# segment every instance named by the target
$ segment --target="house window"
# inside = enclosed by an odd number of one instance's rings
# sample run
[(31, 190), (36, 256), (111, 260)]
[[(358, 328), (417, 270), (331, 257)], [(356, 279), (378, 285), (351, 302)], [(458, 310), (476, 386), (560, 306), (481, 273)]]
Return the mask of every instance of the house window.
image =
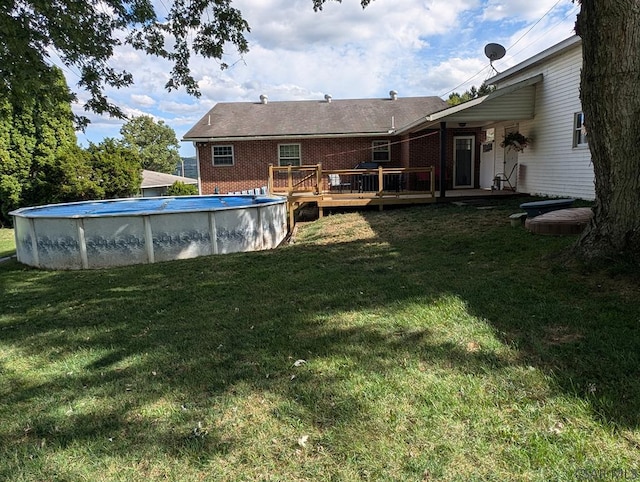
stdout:
[(574, 115), (574, 124), (573, 143), (573, 147), (575, 147), (587, 145), (587, 130), (585, 124), (585, 118), (583, 112), (579, 112)]
[(217, 146), (213, 146), (213, 166), (232, 166), (234, 163), (234, 159), (233, 146), (215, 145)]
[(300, 144), (279, 144), (279, 166), (301, 166), (301, 148)]
[(383, 162), (390, 161), (390, 145), (389, 141), (381, 141), (372, 141), (372, 160), (375, 162)]

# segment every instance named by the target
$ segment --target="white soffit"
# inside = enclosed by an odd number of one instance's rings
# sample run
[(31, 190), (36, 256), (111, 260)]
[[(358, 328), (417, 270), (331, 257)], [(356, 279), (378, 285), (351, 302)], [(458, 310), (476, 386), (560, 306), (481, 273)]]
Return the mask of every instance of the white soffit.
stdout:
[(524, 120), (533, 118), (535, 113), (535, 84), (543, 80), (543, 74), (538, 75), (497, 90), (489, 94), (426, 116), (413, 123), (398, 130), (397, 134), (412, 132), (423, 129), (438, 122), (458, 122)]

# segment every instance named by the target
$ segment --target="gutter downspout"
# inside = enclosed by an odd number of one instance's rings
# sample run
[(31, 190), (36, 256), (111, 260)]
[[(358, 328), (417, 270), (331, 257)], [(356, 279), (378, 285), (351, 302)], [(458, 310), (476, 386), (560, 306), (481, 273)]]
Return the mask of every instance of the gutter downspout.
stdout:
[(197, 177), (197, 181), (198, 195), (202, 195), (201, 175), (200, 170), (200, 160), (198, 143), (194, 141), (193, 143), (195, 150), (196, 155)]

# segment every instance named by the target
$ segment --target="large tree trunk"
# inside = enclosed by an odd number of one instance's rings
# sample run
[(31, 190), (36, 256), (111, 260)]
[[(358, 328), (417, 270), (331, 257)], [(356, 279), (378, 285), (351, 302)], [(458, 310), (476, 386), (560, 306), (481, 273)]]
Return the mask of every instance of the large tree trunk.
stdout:
[(583, 65), (581, 77), (581, 96), (595, 176), (596, 207), (594, 219), (581, 238), (577, 246), (579, 254), (590, 259), (628, 257), (640, 262), (640, 91), (640, 2), (636, 0), (582, 0), (582, 6), (576, 25), (576, 30), (583, 40)]

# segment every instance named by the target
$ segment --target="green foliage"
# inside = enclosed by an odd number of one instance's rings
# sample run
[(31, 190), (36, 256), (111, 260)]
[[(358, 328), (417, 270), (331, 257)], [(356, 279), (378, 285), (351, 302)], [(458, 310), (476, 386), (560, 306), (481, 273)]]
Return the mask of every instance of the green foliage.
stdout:
[(198, 195), (198, 189), (196, 185), (190, 184), (186, 184), (181, 181), (175, 181), (167, 190), (167, 196), (179, 196)]
[(0, 226), (7, 225), (11, 225), (8, 213), (20, 206), (20, 202), (22, 197), (22, 187), (17, 178), (6, 174), (0, 174)]
[[(70, 105), (61, 92), (68, 92), (62, 71), (56, 70), (49, 91), (19, 103), (12, 103), (7, 98), (0, 100), (0, 226), (12, 224), (8, 212), (23, 206), (131, 196), (138, 192), (141, 184), (141, 161), (137, 149), (109, 139), (98, 145), (92, 145), (87, 151), (78, 147), (73, 122), (73, 116)], [(179, 158), (176, 147), (175, 133), (169, 127), (151, 122), (153, 129), (148, 129), (148, 133), (154, 135), (149, 142), (158, 145), (164, 142), (165, 148), (147, 154), (161, 158), (163, 152), (168, 159), (164, 163), (171, 163), (171, 171)], [(165, 146), (172, 142), (172, 150)]]
[(60, 162), (62, 153), (75, 149), (77, 141), (73, 124), (73, 116), (68, 99), (68, 90), (64, 76), (59, 69), (55, 69), (50, 78), (51, 84), (48, 88), (19, 103), (11, 102), (12, 98), (5, 98), (0, 101), (0, 192), (0, 223), (9, 224), (7, 213), (11, 210), (27, 204), (39, 204), (53, 201), (45, 193), (53, 192), (45, 185), (62, 188), (59, 177), (49, 182), (46, 177)]
[(88, 149), (95, 182), (104, 192), (104, 198), (116, 198), (132, 196), (139, 192), (142, 180), (140, 160), (136, 151), (122, 145), (113, 139), (107, 137), (101, 144), (91, 144)]
[(133, 118), (122, 126), (120, 132), (123, 137), (122, 143), (126, 147), (136, 151), (139, 155), (141, 163), (143, 169), (166, 173), (173, 173), (175, 167), (180, 160), (179, 149), (179, 144), (174, 130), (162, 121), (156, 123), (151, 116), (138, 116)]
[[(131, 73), (114, 69), (108, 62), (118, 45), (127, 44), (139, 50), (168, 60), (174, 64), (166, 89), (182, 87), (190, 94), (199, 95), (197, 84), (190, 72), (189, 63), (192, 52), (207, 58), (221, 59), (224, 47), (232, 45), (242, 54), (249, 50), (244, 34), (250, 28), (239, 11), (231, 6), (231, 0), (202, 0), (191, 2), (176, 1), (163, 4), (162, 10), (168, 12), (165, 18), (159, 18), (152, 0), (108, 0), (104, 3), (85, 0), (60, 0), (53, 2), (38, 0), (23, 0), (9, 3), (12, 7), (2, 9), (0, 16), (0, 29), (4, 39), (12, 39), (0, 46), (0, 98), (9, 98), (16, 104), (23, 103), (51, 86), (56, 75), (48, 60), (48, 52), (55, 51), (64, 64), (80, 74), (79, 86), (90, 94), (84, 108), (124, 118), (122, 110), (109, 102), (103, 91), (106, 86), (121, 88), (133, 84)], [(75, 96), (65, 91), (59, 99), (68, 103)], [(86, 124), (89, 120), (81, 118), (81, 123)]]
[(27, 204), (32, 205), (67, 202), (80, 201), (105, 198), (105, 190), (95, 181), (95, 173), (91, 166), (89, 153), (77, 146), (73, 146), (68, 149), (59, 152), (54, 161), (43, 165), (32, 182)]
[(524, 135), (517, 131), (513, 131), (507, 133), (500, 144), (501, 147), (518, 151), (523, 151), (528, 145), (532, 140), (532, 139)]
[[(106, 86), (120, 88), (132, 85), (135, 81), (129, 72), (113, 68), (109, 63), (116, 47), (125, 44), (151, 55), (166, 59), (173, 64), (166, 87), (168, 91), (183, 87), (190, 95), (199, 96), (200, 92), (189, 66), (192, 54), (221, 61), (226, 48), (234, 47), (240, 55), (248, 52), (248, 43), (244, 35), (251, 29), (239, 10), (232, 7), (232, 0), (201, 0), (186, 2), (179, 0), (164, 2), (158, 13), (152, 0), (107, 0), (103, 3), (87, 0), (22, 0), (10, 3), (0, 14), (0, 29), (4, 39), (11, 39), (0, 46), (0, 98), (10, 98), (12, 102), (21, 103), (48, 89), (56, 78), (55, 69), (51, 67), (48, 54), (53, 50), (67, 67), (80, 73), (79, 87), (90, 94), (84, 109), (124, 118), (124, 112), (103, 94)], [(77, 96), (67, 91), (58, 93), (60, 100), (68, 103)], [(314, 10), (321, 10), (326, 0), (312, 0)], [(77, 118), (79, 126), (87, 126), (88, 118), (81, 116)], [(372, 0), (360, 0), (364, 9)], [(229, 65), (220, 61), (220, 68), (225, 69)]]
[[(322, 10), (323, 6), (328, 0), (313, 0), (313, 6), (315, 11), (317, 11)], [(372, 0), (361, 0), (360, 3), (363, 8), (365, 8), (370, 4)], [(341, 2), (341, 0), (337, 0), (335, 1)]]
[(454, 106), (474, 99), (480, 97), (487, 95), (495, 90), (495, 86), (488, 86), (483, 82), (479, 88), (472, 86), (470, 90), (465, 91), (462, 95), (457, 92), (454, 92), (449, 95), (447, 102), (450, 106)]

